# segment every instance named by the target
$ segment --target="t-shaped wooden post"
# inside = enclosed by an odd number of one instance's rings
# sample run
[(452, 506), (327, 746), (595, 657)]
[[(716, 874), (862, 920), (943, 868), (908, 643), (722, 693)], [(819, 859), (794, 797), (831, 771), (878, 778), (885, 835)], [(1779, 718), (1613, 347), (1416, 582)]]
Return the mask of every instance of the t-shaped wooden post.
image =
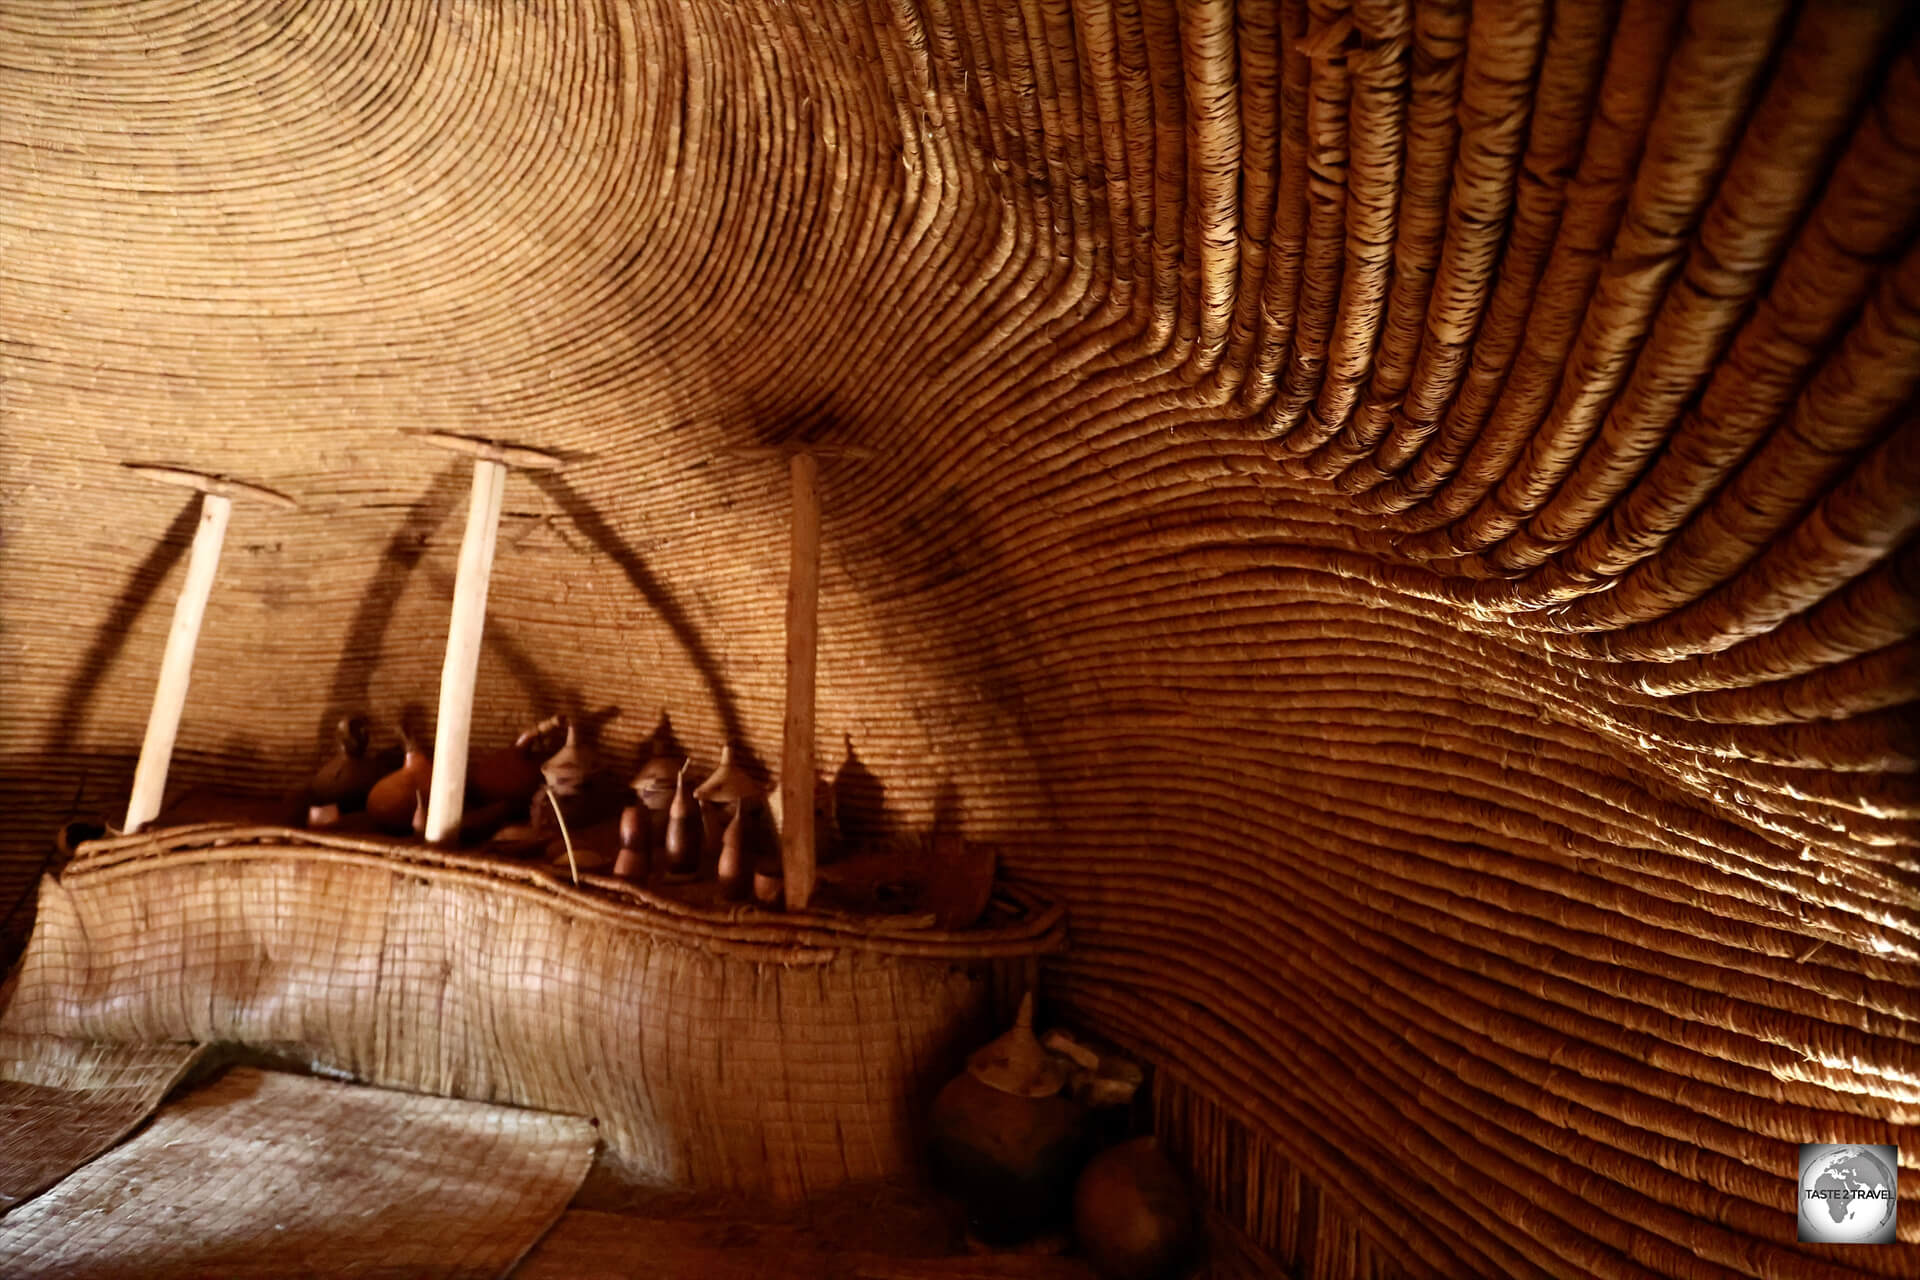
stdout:
[(543, 451), (441, 432), (429, 432), (421, 437), (435, 446), (470, 455), (475, 459), (469, 513), (459, 555), (449, 632), (444, 657), (435, 730), (433, 762), (424, 836), (430, 843), (442, 843), (457, 836), (462, 821), (473, 702), (491, 572), (508, 466), (544, 470), (560, 467), (563, 459)]
[(798, 911), (808, 906), (816, 883), (815, 766), (814, 744), (819, 572), (820, 506), (817, 484), (820, 459), (873, 456), (873, 451), (859, 446), (796, 445), (738, 448), (736, 456), (786, 458), (791, 485), (790, 567), (786, 620), (786, 702), (780, 780), (782, 819), (782, 872), (787, 910)]
[(158, 815), (164, 796), (167, 776), (188, 689), (195, 650), (218, 564), (234, 497), (255, 498), (286, 510), (298, 507), (294, 500), (273, 490), (217, 476), (169, 466), (127, 463), (126, 469), (163, 482), (200, 490), (200, 518), (191, 549), (187, 576), (177, 600), (135, 774), (124, 825), (125, 833), (137, 833)]

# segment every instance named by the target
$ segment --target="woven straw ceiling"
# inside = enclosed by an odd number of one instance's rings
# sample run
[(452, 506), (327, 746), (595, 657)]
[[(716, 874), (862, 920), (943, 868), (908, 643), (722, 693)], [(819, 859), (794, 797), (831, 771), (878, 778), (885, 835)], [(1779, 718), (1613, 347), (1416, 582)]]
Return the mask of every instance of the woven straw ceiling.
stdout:
[(908, 825), (944, 803), (1074, 911), (1074, 951), (1050, 979), (1055, 1003), (1165, 1064), (1161, 1108), (1214, 1194), (1264, 1246), (1320, 1275), (1897, 1275), (1915, 1253), (1798, 1247), (1787, 1202), (1800, 1140), (1896, 1141), (1920, 1164), (1920, 868), (1915, 865), (1920, 326), (1920, 50), (1899, 3), (1150, 3), (321, 0), (223, 4), (0, 2), (0, 718), (0, 899), (27, 885), (54, 820), (122, 804), (192, 520), (177, 495), (118, 470), (129, 459), (221, 470), (298, 496), (301, 510), (236, 509), (175, 765), (179, 777), (278, 786), (302, 776), (336, 714), (432, 703), (465, 490), (462, 468), (401, 433), (452, 429), (568, 451), (557, 479), (511, 479), (481, 677), (481, 739), (559, 706), (621, 708), (602, 736), (624, 754), (662, 711), (709, 761), (724, 737), (776, 756), (786, 509), (781, 476), (729, 447), (794, 437), (863, 444), (877, 455), (826, 466), (821, 746), (856, 758), (867, 809)]

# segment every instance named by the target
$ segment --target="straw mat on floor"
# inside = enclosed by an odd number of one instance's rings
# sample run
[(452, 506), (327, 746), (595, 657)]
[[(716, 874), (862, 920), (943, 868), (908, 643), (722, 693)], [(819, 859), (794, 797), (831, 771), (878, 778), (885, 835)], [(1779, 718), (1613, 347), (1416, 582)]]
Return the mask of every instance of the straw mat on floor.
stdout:
[(0, 1220), (0, 1273), (16, 1280), (180, 1280), (212, 1276), (242, 1280), (299, 1275), (477, 1280), (505, 1275), (560, 1214), (590, 1167), (596, 1138), (591, 1124), (577, 1118), (352, 1086), (280, 1073), (237, 1068), (164, 1107), (145, 1130)]
[(110, 1043), (0, 1033), (0, 1213), (50, 1186), (113, 1145), (146, 1118), (203, 1054), (202, 1046), (188, 1043)]

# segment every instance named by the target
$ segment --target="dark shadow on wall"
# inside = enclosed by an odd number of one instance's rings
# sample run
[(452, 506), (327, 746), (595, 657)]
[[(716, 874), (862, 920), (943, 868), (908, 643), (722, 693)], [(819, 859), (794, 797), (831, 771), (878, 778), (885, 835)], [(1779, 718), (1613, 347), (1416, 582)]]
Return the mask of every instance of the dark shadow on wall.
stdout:
[[(378, 660), (400, 596), (409, 578), (422, 567), (427, 551), (460, 510), (468, 473), (464, 464), (455, 462), (438, 472), (420, 498), (406, 506), (406, 516), (391, 536), (348, 629), (319, 729), (323, 739), (329, 739), (335, 722), (344, 715), (367, 714), (373, 664)], [(579, 723), (596, 725), (611, 717), (607, 711), (589, 715), (576, 690), (561, 690), (527, 649), (490, 617), (482, 644), (501, 656), (516, 681), (527, 690), (532, 705), (545, 711), (565, 709)], [(409, 730), (429, 739), (432, 721), (429, 707), (410, 705)], [(434, 591), (451, 599), (455, 577), (434, 567), (425, 568)]]
[[(199, 524), (201, 502), (197, 495), (188, 500), (121, 586), (61, 694), (61, 712), (51, 723), (37, 765), (49, 775), (64, 772), (48, 763), (68, 754), (100, 686), (124, 650), (136, 621), (152, 606), (166, 577), (189, 552)], [(106, 816), (87, 812), (107, 795), (124, 795), (133, 771), (133, 755), (114, 753), (73, 758), (62, 764), (77, 770), (77, 777), (64, 802), (20, 806), (9, 813), (16, 822), (28, 823), (43, 816), (64, 823), (85, 817), (88, 822), (104, 822)], [(0, 903), (0, 965), (9, 964), (31, 929), (38, 876), (65, 861), (50, 839), (10, 840), (8, 852), (27, 850), (31, 868), (16, 899)]]
[(895, 831), (895, 822), (886, 805), (884, 784), (855, 752), (852, 740), (849, 735), (844, 741), (844, 755), (832, 779), (837, 813), (843, 841), (849, 847), (880, 843), (892, 837)]
[[(555, 685), (528, 649), (504, 630), (495, 617), (486, 618), (482, 641), (483, 648), (499, 654), (513, 677), (528, 693), (531, 704), (543, 715), (563, 710), (585, 729), (594, 718), (589, 714), (577, 688), (563, 691)], [(451, 600), (456, 578), (437, 569), (428, 569), (428, 578), (436, 592)], [(611, 715), (601, 714), (596, 718), (600, 723)], [(496, 574), (500, 562), (496, 559)]]
[(638, 553), (623, 541), (611, 525), (559, 475), (547, 471), (531, 477), (593, 545), (617, 564), (644, 601), (667, 625), (707, 685), (721, 720), (726, 741), (734, 745), (736, 763), (762, 779), (769, 776), (765, 765), (745, 741), (737, 704), (718, 662), (680, 604), (648, 568)]
[(422, 561), (433, 538), (457, 509), (460, 495), (466, 490), (467, 467), (452, 461), (435, 475), (423, 495), (405, 506), (405, 516), (391, 537), (349, 624), (316, 734), (321, 742), (331, 743), (332, 727), (342, 716), (366, 712), (374, 664), (378, 659), (399, 598), (409, 577)]
[(186, 557), (198, 527), (201, 503), (197, 495), (187, 502), (146, 556), (136, 566), (108, 608), (106, 616), (61, 696), (62, 713), (50, 726), (45, 751), (49, 756), (61, 751), (65, 740), (77, 733), (98, 687), (124, 648), (135, 623), (153, 603), (159, 588), (173, 566)]

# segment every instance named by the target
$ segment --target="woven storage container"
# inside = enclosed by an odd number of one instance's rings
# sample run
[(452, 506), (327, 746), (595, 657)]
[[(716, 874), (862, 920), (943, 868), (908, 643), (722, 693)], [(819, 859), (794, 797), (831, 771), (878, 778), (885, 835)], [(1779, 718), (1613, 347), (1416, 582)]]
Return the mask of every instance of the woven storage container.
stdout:
[(379, 1085), (595, 1117), (611, 1152), (636, 1175), (702, 1189), (746, 1191), (785, 1200), (915, 1169), (924, 1105), (989, 1023), (994, 998), (1064, 940), (1063, 911), (1022, 897), (985, 928), (956, 932), (810, 917), (691, 910), (604, 878), (581, 891), (538, 869), (278, 829), (199, 827), (89, 844), (60, 877), (42, 881), (38, 920), (3, 1021), (5, 1031), (111, 1042), (187, 1040), (246, 1045)]

